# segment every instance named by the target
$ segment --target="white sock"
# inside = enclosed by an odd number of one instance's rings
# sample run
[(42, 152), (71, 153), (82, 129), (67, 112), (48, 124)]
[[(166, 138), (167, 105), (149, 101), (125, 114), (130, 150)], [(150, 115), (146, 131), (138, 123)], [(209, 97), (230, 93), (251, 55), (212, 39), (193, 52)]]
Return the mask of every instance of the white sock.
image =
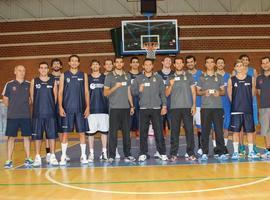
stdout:
[(226, 137), (224, 140), (225, 146), (227, 146), (228, 140)]
[(118, 149), (117, 147), (116, 150), (116, 154), (119, 154)]
[(92, 148), (90, 148), (90, 154), (94, 154), (94, 149)]
[(253, 144), (248, 144), (249, 153), (253, 152)]
[(86, 156), (86, 144), (80, 144), (81, 150), (81, 157)]
[(235, 154), (236, 153), (238, 153), (239, 146), (239, 142), (233, 142), (233, 146)]
[(216, 140), (212, 140), (213, 146), (214, 147), (216, 147)]
[(107, 150), (106, 148), (102, 148), (102, 152), (105, 152), (106, 154)]
[(68, 145), (68, 143), (61, 143), (62, 155), (64, 157), (66, 157), (66, 153)]

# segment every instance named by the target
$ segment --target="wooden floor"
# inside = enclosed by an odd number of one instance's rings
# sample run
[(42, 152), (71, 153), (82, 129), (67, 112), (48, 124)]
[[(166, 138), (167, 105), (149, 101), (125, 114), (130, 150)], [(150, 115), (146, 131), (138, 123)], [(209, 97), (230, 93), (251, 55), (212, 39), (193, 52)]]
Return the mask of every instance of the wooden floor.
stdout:
[[(86, 199), (104, 200), (108, 199), (112, 200), (127, 199), (194, 199), (198, 200), (205, 199), (239, 199), (243, 199), (247, 200), (252, 199), (270, 199), (270, 162), (227, 163), (219, 164), (192, 165), (162, 166), (94, 167), (59, 168), (25, 169), (15, 168), (22, 164), (24, 156), (22, 142), (17, 142), (14, 158), (15, 169), (7, 170), (2, 168), (5, 159), (6, 151), (6, 145), (3, 140), (0, 146), (1, 157), (0, 164), (0, 200), (17, 199), (50, 199), (54, 200), (75, 199), (81, 200)], [(263, 145), (262, 138), (258, 137), (258, 145)]]

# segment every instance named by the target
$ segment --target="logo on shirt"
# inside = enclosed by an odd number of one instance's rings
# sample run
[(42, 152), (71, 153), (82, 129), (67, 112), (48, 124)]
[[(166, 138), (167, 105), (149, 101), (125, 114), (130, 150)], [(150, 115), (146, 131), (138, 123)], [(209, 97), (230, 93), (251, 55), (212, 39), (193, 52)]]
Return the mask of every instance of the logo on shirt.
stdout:
[(41, 84), (36, 84), (35, 87), (36, 89), (40, 89), (41, 88)]
[(260, 80), (259, 83), (260, 85), (263, 84), (263, 80)]
[(104, 86), (104, 84), (97, 83), (95, 84), (96, 83), (91, 83), (90, 85), (90, 89), (93, 89), (91, 90), (98, 88), (103, 88)]
[(14, 91), (18, 90), (17, 89), (16, 86), (13, 86), (12, 89)]
[(245, 86), (252, 85), (250, 83), (246, 83), (244, 84)]
[(53, 86), (49, 85), (47, 85), (47, 88), (53, 88)]
[(79, 78), (76, 80), (80, 81), (83, 81), (83, 78)]
[(238, 87), (238, 84), (236, 83), (235, 82), (234, 87)]
[(68, 78), (66, 80), (68, 84), (70, 82), (70, 78)]

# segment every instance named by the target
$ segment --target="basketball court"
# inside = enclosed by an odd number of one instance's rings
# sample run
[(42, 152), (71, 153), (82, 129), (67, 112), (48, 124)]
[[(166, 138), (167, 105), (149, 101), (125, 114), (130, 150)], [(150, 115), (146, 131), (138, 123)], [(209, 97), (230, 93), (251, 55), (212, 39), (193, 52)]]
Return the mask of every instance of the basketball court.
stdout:
[[(33, 1), (10, 1), (0, 2), (0, 30), (2, 30), (0, 42), (0, 91), (2, 91), (5, 82), (13, 78), (13, 67), (17, 64), (22, 63), (28, 66), (27, 80), (33, 78), (36, 74), (36, 65), (41, 61), (58, 57), (67, 62), (68, 55), (75, 53), (82, 57), (81, 66), (82, 70), (89, 73), (89, 63), (91, 59), (103, 60), (119, 55), (124, 56), (125, 63), (133, 56), (139, 56), (140, 62), (145, 56), (151, 59), (156, 59), (155, 67), (160, 68), (160, 61), (165, 55), (174, 57), (179, 54), (184, 57), (189, 54), (195, 54), (198, 58), (198, 65), (203, 70), (203, 58), (207, 55), (224, 56), (228, 64), (228, 71), (232, 70), (232, 64), (237, 56), (243, 52), (252, 56), (258, 72), (259, 68), (259, 58), (265, 55), (269, 55), (270, 23), (270, 2), (261, 0), (245, 2), (241, 1), (221, 0), (214, 2), (210, 0), (198, 1), (157, 0), (154, 12), (152, 1), (147, 2), (142, 9), (140, 0), (134, 0), (94, 1), (87, 0), (79, 1), (55, 1), (43, 0), (38, 3)], [(98, 160), (101, 153), (101, 143), (99, 135), (95, 139), (95, 162), (83, 166), (80, 162), (80, 143), (76, 133), (71, 133), (67, 152), (71, 159), (66, 167), (53, 167), (47, 164), (45, 158), (46, 154), (44, 144), (42, 148), (42, 166), (37, 168), (24, 166), (24, 153), (23, 138), (17, 138), (13, 158), (14, 167), (10, 169), (3, 169), (7, 154), (6, 141), (4, 134), (4, 115), (1, 115), (0, 140), (0, 200), (29, 199), (51, 199), (56, 200), (73, 199), (77, 200), (90, 199), (114, 200), (125, 199), (214, 199), (270, 199), (270, 159), (250, 159), (243, 157), (237, 161), (229, 159), (225, 161), (219, 159), (213, 155), (213, 147), (211, 141), (208, 161), (197, 160), (189, 161), (185, 159), (186, 145), (183, 129), (180, 135), (179, 158), (176, 162), (162, 161), (153, 157), (156, 150), (155, 139), (152, 135), (148, 137), (150, 159), (144, 162), (124, 162), (122, 139), (119, 132), (118, 145), (121, 158), (112, 163)], [(139, 153), (139, 139), (132, 135), (131, 153), (138, 159)], [(256, 141), (259, 152), (263, 153), (265, 145), (258, 126), (258, 135)], [(56, 142), (56, 156), (58, 160), (62, 157), (59, 141)], [(233, 152), (232, 139), (230, 135), (228, 145), (229, 154)], [(170, 135), (166, 135), (167, 156), (170, 148)], [(31, 157), (35, 155), (33, 142), (31, 148)], [(189, 18), (195, 18), (189, 22)], [(196, 138), (196, 148), (198, 142)]]

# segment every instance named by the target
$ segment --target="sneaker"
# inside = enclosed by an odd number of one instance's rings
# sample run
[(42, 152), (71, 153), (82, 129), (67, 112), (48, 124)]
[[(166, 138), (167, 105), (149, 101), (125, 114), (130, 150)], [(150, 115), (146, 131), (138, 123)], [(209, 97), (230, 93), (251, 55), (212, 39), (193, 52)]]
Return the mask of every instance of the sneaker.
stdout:
[(132, 156), (127, 156), (129, 157), (125, 157), (124, 161), (127, 162), (135, 162), (137, 160)]
[(228, 156), (229, 156), (229, 152), (227, 146), (225, 146), (225, 155)]
[(7, 160), (4, 165), (5, 170), (6, 169), (9, 169), (13, 167), (13, 163), (12, 160)]
[(177, 160), (177, 156), (173, 155), (172, 155), (169, 160), (171, 162), (175, 162)]
[(62, 154), (59, 164), (61, 166), (66, 166), (67, 164), (66, 156), (63, 156)]
[(50, 163), (50, 158), (51, 154), (49, 153), (47, 153), (46, 156), (46, 163)]
[(185, 159), (189, 161), (194, 161), (198, 159), (193, 155), (190, 156), (189, 156)]
[(258, 156), (260, 157), (260, 154), (255, 144), (253, 147), (253, 149), (254, 153)]
[(239, 150), (239, 156), (245, 156), (246, 154), (245, 145), (240, 145)]
[(117, 149), (116, 152), (115, 159), (120, 159), (121, 157)]
[(161, 156), (159, 152), (157, 150), (154, 155), (155, 160), (156, 159), (159, 159)]
[(218, 156), (219, 161), (220, 160), (224, 160), (222, 161), (228, 160), (228, 157), (224, 154), (222, 154)]
[(201, 159), (203, 161), (207, 161), (208, 159), (208, 158), (207, 154), (202, 154)]
[(184, 156), (186, 158), (188, 158), (189, 156), (186, 152)]
[(201, 157), (203, 154), (203, 152), (201, 148), (199, 148), (197, 152)]
[(94, 153), (90, 153), (88, 157), (88, 162), (90, 163), (94, 162)]
[(71, 159), (70, 159), (69, 155), (66, 155), (66, 161), (69, 162), (70, 162)]
[(239, 158), (239, 153), (238, 152), (234, 152), (231, 157), (232, 160), (238, 160)]
[(40, 167), (42, 163), (40, 155), (36, 155), (35, 160), (33, 164), (33, 167)]
[(81, 165), (82, 164), (88, 164), (87, 156), (86, 155), (82, 155), (80, 158)]
[(104, 161), (108, 160), (107, 153), (106, 152), (102, 152), (102, 154), (101, 154), (99, 159), (102, 161)]
[(144, 162), (147, 158), (148, 157), (144, 154), (143, 154), (139, 156), (138, 161), (140, 162)]
[(168, 159), (167, 155), (160, 155), (160, 160), (164, 161), (168, 161)]
[(264, 159), (270, 158), (270, 151), (266, 149), (265, 149), (263, 154), (260, 156)]
[(255, 159), (259, 158), (259, 156), (253, 151), (248, 154), (248, 158)]
[(115, 159), (113, 158), (109, 158), (108, 161), (109, 162), (111, 163), (115, 161)]
[(31, 158), (26, 158), (24, 162), (24, 165), (27, 166), (32, 166), (34, 162)]
[(49, 164), (52, 166), (58, 166), (59, 164), (59, 163), (56, 158), (55, 155), (56, 154), (52, 154), (51, 153), (50, 158)]

